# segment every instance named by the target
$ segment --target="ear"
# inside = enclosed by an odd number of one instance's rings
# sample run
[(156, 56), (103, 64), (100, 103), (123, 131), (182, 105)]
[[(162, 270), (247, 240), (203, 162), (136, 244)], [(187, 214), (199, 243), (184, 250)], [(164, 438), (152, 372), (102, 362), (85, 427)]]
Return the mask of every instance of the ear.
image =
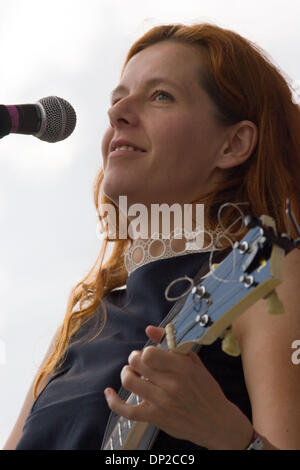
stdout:
[(250, 157), (257, 143), (258, 133), (256, 125), (250, 121), (240, 121), (240, 122), (231, 127), (226, 134), (226, 138), (219, 157), (217, 165), (219, 169), (228, 169), (242, 164)]

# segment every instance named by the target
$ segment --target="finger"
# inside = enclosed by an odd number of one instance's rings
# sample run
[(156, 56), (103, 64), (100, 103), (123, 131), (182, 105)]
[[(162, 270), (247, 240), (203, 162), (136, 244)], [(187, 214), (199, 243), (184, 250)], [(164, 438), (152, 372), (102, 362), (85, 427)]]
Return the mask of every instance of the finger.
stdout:
[(121, 372), (121, 378), (122, 384), (125, 388), (127, 390), (139, 396), (139, 397), (152, 403), (159, 403), (162, 397), (163, 392), (158, 386), (151, 381), (135, 373), (131, 366), (124, 366)]
[(153, 411), (150, 403), (144, 401), (137, 405), (131, 405), (120, 399), (118, 395), (114, 390), (110, 388), (105, 388), (104, 392), (109, 408), (114, 412), (120, 416), (122, 416), (130, 420), (147, 422), (151, 423), (151, 415), (153, 418)]
[(153, 346), (148, 346), (142, 351), (141, 358), (146, 367), (152, 370), (167, 373), (173, 373), (180, 372), (184, 368), (188, 367), (192, 363), (191, 358), (186, 355), (177, 353), (172, 351), (167, 351), (157, 348)]
[(156, 327), (152, 325), (149, 325), (145, 330), (148, 337), (155, 343), (160, 343), (162, 339), (165, 334), (165, 329), (161, 327)]
[(138, 351), (134, 350), (130, 354), (128, 358), (128, 363), (134, 370), (137, 373), (141, 376), (143, 376), (149, 379), (149, 374), (151, 374), (150, 368), (143, 363), (142, 360), (142, 351)]
[(141, 351), (132, 351), (128, 358), (128, 362), (130, 366), (134, 371), (137, 374), (142, 377), (147, 379), (155, 385), (162, 387), (168, 379), (167, 374), (161, 372), (152, 367), (150, 363), (146, 365), (143, 360)]

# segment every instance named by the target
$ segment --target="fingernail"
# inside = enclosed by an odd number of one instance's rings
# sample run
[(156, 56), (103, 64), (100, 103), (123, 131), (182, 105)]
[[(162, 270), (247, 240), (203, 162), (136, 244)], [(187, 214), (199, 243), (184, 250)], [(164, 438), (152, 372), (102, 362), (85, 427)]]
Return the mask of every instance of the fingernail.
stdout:
[(111, 390), (109, 389), (105, 389), (104, 392), (106, 398), (108, 399), (109, 398), (111, 394)]
[(128, 362), (131, 362), (129, 361), (138, 354), (140, 354), (138, 353), (140, 352), (135, 350), (131, 352), (128, 358)]

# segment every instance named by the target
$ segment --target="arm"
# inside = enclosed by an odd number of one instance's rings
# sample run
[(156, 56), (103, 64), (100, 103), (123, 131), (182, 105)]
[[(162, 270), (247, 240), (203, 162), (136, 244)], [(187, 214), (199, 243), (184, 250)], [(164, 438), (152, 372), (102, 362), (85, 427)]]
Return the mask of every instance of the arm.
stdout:
[[(33, 393), (33, 389), (35, 381), (35, 377), (32, 383), (25, 398), (24, 402), (19, 414), (16, 422), (2, 450), (15, 450), (16, 446), (21, 438), (23, 427), (32, 406), (35, 400)], [(58, 334), (59, 330), (57, 330), (53, 338), (45, 356), (41, 366), (45, 363), (47, 359), (53, 350)], [(45, 376), (41, 381), (39, 386), (40, 393), (45, 386), (48, 380), (49, 376)]]
[(285, 310), (283, 315), (273, 316), (266, 313), (265, 300), (261, 300), (236, 320), (233, 327), (235, 334), (239, 341), (241, 350), (245, 379), (252, 407), (254, 428), (269, 442), (266, 447), (282, 449), (300, 449), (300, 406), (299, 402), (300, 390), (300, 365), (293, 364), (291, 359), (292, 351), (291, 346), (293, 341), (300, 338), (300, 250), (294, 250), (284, 258), (283, 271), (283, 282), (277, 289), (278, 294), (283, 303)]

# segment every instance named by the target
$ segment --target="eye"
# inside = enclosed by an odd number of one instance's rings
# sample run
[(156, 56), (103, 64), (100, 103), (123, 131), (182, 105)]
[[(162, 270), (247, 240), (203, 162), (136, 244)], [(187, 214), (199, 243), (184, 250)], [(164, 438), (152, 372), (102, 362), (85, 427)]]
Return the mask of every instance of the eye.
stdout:
[(166, 99), (169, 100), (173, 100), (173, 97), (168, 93), (162, 90), (156, 90), (154, 94), (154, 97), (157, 98), (163, 96), (164, 98), (162, 99), (157, 100), (159, 101), (165, 101)]
[[(173, 100), (173, 97), (167, 92), (163, 90), (156, 90), (152, 96), (154, 96), (155, 99), (159, 97), (163, 97), (163, 98), (158, 100), (158, 101)], [(122, 98), (120, 97), (121, 98), (116, 98), (111, 101), (111, 106), (113, 106), (119, 102)]]

